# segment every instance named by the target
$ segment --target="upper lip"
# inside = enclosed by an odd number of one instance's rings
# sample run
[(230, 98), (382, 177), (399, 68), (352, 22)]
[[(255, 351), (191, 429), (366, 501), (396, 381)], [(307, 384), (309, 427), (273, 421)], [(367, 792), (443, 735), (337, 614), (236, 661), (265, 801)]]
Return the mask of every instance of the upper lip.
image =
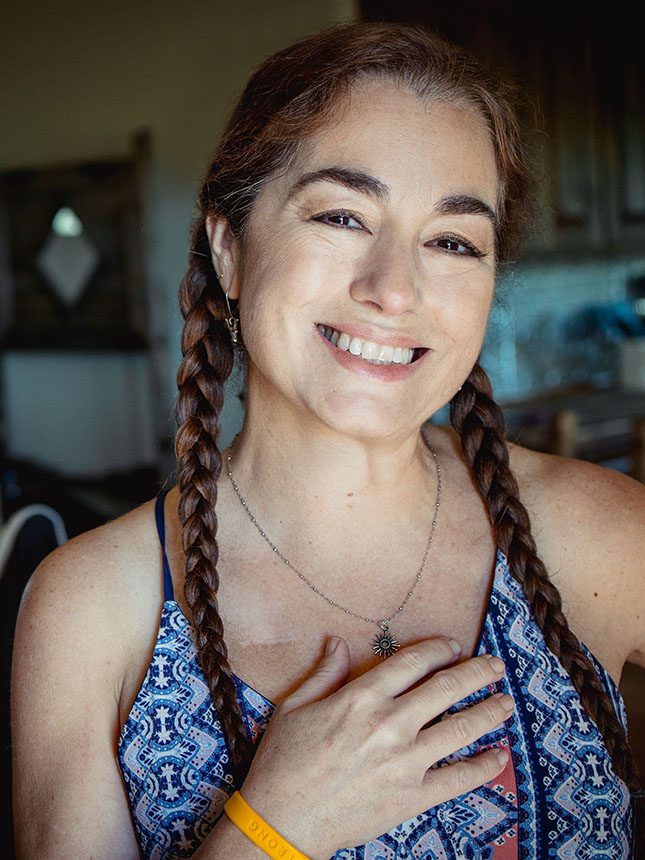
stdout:
[(320, 322), (315, 325), (321, 325), (327, 328), (332, 328), (364, 341), (370, 341), (388, 346), (414, 349), (419, 348), (425, 348), (423, 344), (406, 335), (389, 330), (372, 326), (360, 324), (333, 322)]

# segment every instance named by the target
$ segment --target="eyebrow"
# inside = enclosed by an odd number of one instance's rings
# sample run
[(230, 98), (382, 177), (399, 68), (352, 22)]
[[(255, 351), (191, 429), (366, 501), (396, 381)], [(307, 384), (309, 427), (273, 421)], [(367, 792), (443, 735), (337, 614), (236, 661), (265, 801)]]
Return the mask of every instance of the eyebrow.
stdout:
[[(314, 183), (324, 181), (333, 182), (380, 200), (387, 200), (389, 196), (389, 189), (387, 185), (373, 176), (359, 169), (331, 166), (302, 174), (291, 187), (286, 200), (290, 199), (306, 187)], [(480, 198), (464, 194), (458, 194), (442, 197), (435, 206), (435, 210), (438, 214), (449, 215), (458, 215), (463, 214), (484, 216), (490, 221), (496, 234), (499, 226), (497, 214), (487, 203)]]
[(449, 195), (440, 199), (435, 208), (439, 214), (452, 215), (468, 214), (469, 215), (481, 215), (487, 218), (491, 223), (496, 233), (499, 226), (499, 220), (497, 214), (486, 202), (479, 198), (469, 195), (461, 195)]
[(379, 199), (387, 199), (389, 195), (389, 187), (379, 180), (361, 170), (336, 166), (332, 166), (305, 173), (300, 176), (290, 188), (287, 199), (289, 199), (310, 184), (322, 181), (335, 182), (351, 189)]

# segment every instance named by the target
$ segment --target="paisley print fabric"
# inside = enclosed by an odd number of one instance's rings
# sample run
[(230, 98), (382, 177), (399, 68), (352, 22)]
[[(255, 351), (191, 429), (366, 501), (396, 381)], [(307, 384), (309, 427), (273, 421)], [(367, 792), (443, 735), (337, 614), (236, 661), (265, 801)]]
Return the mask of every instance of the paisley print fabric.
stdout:
[[(338, 850), (332, 860), (459, 860), (510, 860), (611, 858), (625, 860), (631, 856), (631, 800), (627, 787), (615, 774), (602, 737), (587, 716), (565, 670), (548, 649), (519, 586), (510, 574), (506, 558), (499, 551), (488, 606), (475, 654), (488, 653), (502, 657), (507, 667), (503, 680), (466, 698), (448, 711), (455, 712), (498, 690), (512, 694), (516, 709), (504, 725), (448, 758), (452, 761), (496, 745), (512, 753), (504, 771), (491, 782), (402, 823), (367, 844)], [(190, 625), (173, 598), (169, 568), (163, 552), (165, 597), (157, 640), (150, 666), (119, 738), (118, 757), (142, 854), (155, 860), (190, 857), (224, 811), (224, 803), (235, 789), (222, 729), (197, 660)], [(249, 733), (257, 745), (275, 706), (238, 677), (234, 678)], [(590, 654), (623, 724), (627, 725), (623, 701), (612, 679)], [(163, 547), (163, 492), (157, 498), (157, 523)]]

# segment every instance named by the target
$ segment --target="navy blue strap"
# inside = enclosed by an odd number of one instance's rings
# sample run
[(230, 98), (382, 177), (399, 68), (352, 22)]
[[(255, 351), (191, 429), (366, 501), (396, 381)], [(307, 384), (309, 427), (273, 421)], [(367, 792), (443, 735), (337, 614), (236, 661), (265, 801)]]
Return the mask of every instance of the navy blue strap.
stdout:
[(164, 593), (164, 602), (170, 600), (174, 600), (174, 592), (169, 564), (165, 547), (164, 502), (168, 489), (161, 489), (157, 496), (155, 506), (155, 512), (156, 524), (162, 551), (163, 565)]

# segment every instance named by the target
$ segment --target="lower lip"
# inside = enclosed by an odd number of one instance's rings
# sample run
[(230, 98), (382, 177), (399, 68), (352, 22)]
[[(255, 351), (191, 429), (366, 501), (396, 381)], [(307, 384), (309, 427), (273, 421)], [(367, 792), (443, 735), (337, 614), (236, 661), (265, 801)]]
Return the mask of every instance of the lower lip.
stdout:
[(354, 355), (348, 351), (341, 350), (334, 346), (316, 327), (316, 332), (335, 360), (343, 367), (359, 375), (365, 376), (385, 382), (396, 382), (409, 378), (416, 370), (431, 350), (427, 349), (419, 358), (409, 364), (400, 364), (380, 365), (372, 364), (358, 356)]

